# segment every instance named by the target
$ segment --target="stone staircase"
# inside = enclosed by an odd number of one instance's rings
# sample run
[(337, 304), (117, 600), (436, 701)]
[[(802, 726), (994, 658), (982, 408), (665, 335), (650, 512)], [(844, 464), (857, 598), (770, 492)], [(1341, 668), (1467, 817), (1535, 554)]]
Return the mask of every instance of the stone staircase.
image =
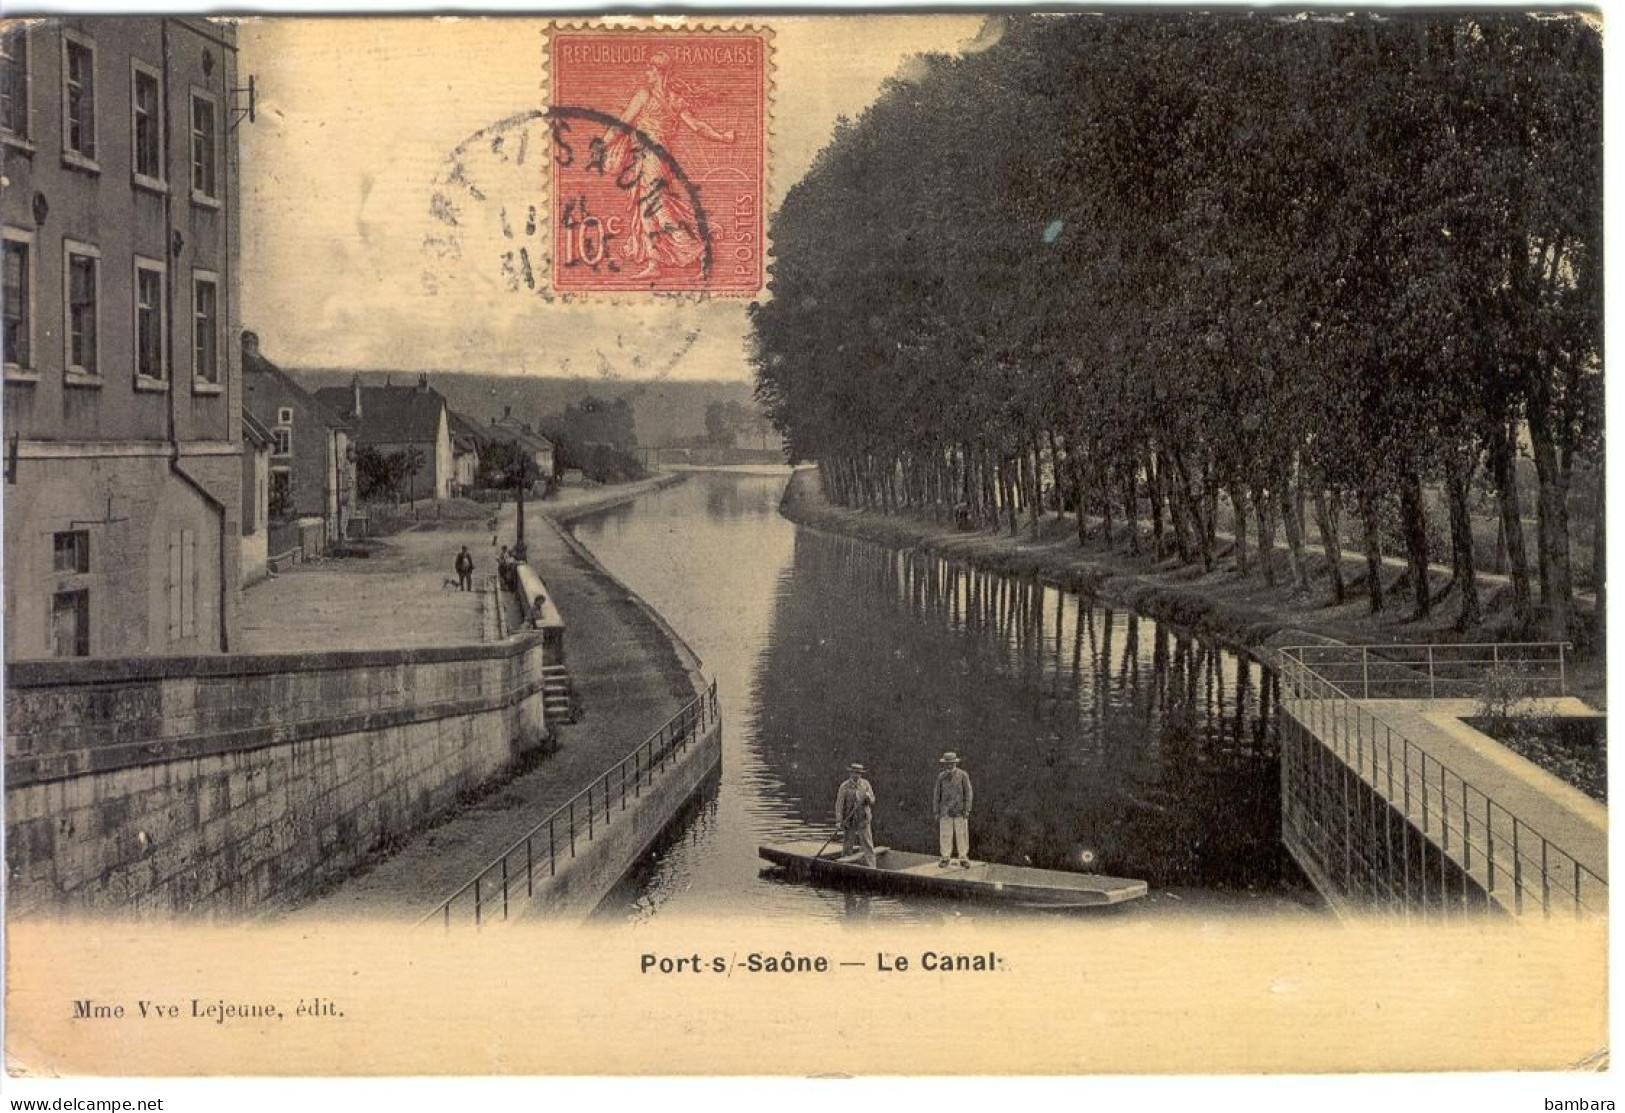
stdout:
[(567, 667), (562, 664), (543, 665), (544, 701), (544, 713), (547, 721), (574, 723), (582, 716), (579, 702)]

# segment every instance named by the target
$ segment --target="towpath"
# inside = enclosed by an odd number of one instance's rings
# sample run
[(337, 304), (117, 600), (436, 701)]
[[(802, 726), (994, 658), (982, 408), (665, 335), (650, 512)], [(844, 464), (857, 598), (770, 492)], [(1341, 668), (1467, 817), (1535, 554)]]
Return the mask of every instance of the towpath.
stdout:
[[(548, 502), (546, 515), (528, 506), (526, 532), (532, 561), (566, 622), (566, 659), (585, 714), (580, 722), (557, 727), (558, 748), (512, 779), (397, 846), (387, 848), (345, 880), (296, 907), (271, 913), (270, 918), (312, 923), (417, 918), (426, 915), (551, 812), (628, 753), (694, 697), (695, 662), (684, 657), (653, 616), (629, 594), (626, 588), (596, 565), (551, 517), (560, 513), (583, 513), (608, 498), (620, 499), (654, 487), (648, 484), (598, 492), (598, 498)], [(336, 587), (347, 598), (368, 598), (381, 587), (367, 582), (374, 577), (363, 571)], [(394, 636), (426, 637), (423, 620), (393, 624)], [(434, 552), (465, 543), (455, 531), (436, 530)], [(514, 513), (512, 506), (504, 508), (497, 527), (504, 541), (513, 537)], [(362, 636), (338, 622), (327, 636), (331, 638)], [(453, 635), (470, 627), (459, 620), (444, 629)], [(369, 613), (382, 602), (368, 601), (353, 613)], [(409, 543), (399, 548), (405, 554), (419, 551)]]

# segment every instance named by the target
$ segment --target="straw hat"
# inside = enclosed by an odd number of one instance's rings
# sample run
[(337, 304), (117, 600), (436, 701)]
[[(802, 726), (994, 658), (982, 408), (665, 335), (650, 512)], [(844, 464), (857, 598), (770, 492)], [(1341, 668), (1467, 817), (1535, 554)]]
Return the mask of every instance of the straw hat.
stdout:
[(849, 765), (849, 772), (860, 774), (867, 772), (866, 767), (860, 763), (854, 762)]
[(944, 753), (940, 759), (941, 764), (957, 765), (960, 760), (956, 752), (949, 751)]

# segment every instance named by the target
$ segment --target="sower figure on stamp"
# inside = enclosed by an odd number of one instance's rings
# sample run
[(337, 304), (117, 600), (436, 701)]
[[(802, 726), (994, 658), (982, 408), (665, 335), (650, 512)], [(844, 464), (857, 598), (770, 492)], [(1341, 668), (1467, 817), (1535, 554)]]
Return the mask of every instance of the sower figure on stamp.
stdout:
[(871, 786), (864, 776), (865, 766), (853, 762), (849, 767), (849, 777), (840, 787), (837, 795), (836, 806), (838, 826), (844, 836), (843, 856), (850, 856), (857, 849), (861, 849), (865, 866), (876, 866), (876, 858), (871, 827), (872, 813), (875, 797)]
[(943, 768), (936, 780), (933, 797), (933, 808), (939, 823), (940, 868), (949, 866), (955, 855), (956, 842), (959, 864), (965, 868), (970, 868), (968, 848), (968, 825), (973, 799), (973, 788), (968, 774), (960, 768), (958, 755), (951, 751), (943, 754), (940, 761)]
[[(635, 177), (632, 187), (628, 236), (620, 251), (631, 262), (642, 266), (633, 277), (641, 278), (656, 275), (662, 267), (687, 267), (702, 257), (705, 247), (692, 205), (683, 189), (669, 179), (658, 156), (635, 142), (629, 132), (616, 129), (604, 134), (605, 168), (623, 182), (629, 170)], [(683, 125), (705, 138), (720, 143), (734, 143), (735, 130), (719, 130), (693, 114), (700, 94), (688, 84), (671, 76), (671, 57), (662, 50), (649, 57), (645, 86), (635, 93), (620, 119), (669, 152)]]
[(455, 560), (454, 565), (458, 578), (459, 590), (466, 591), (473, 591), (472, 576), (475, 567), (474, 560), (466, 544), (461, 549)]

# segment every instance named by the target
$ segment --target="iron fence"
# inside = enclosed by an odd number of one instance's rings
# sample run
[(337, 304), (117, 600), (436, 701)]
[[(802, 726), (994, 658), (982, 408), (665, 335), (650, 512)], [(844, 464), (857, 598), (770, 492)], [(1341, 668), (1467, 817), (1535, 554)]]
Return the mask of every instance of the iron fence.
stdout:
[[(1536, 911), (1547, 917), (1560, 913), (1583, 916), (1607, 911), (1607, 881), (1372, 712), (1340, 684), (1322, 674), (1315, 656), (1335, 648), (1357, 652), (1360, 647), (1291, 647), (1280, 652), (1280, 675), (1289, 712), (1458, 866), (1464, 902), (1472, 885), (1515, 917)], [(1337, 664), (1356, 663), (1366, 670), (1379, 658), (1373, 655), (1352, 655)], [(1561, 670), (1562, 647), (1553, 646), (1556, 661)], [(1373, 690), (1362, 677), (1355, 691)]]
[(533, 897), (538, 880), (557, 876), (558, 870), (613, 824), (690, 746), (697, 743), (717, 721), (720, 712), (714, 679), (705, 692), (691, 701), (633, 751), (542, 820), (414, 926), (439, 920), (448, 932), (455, 922), (470, 921), (477, 929), (493, 918), (509, 919), (517, 901)]
[(1567, 643), (1466, 643), (1362, 646), (1333, 645), (1288, 647), (1279, 652), (1333, 685), (1352, 699), (1477, 698), (1495, 684), (1508, 696), (1561, 696), (1567, 694)]

